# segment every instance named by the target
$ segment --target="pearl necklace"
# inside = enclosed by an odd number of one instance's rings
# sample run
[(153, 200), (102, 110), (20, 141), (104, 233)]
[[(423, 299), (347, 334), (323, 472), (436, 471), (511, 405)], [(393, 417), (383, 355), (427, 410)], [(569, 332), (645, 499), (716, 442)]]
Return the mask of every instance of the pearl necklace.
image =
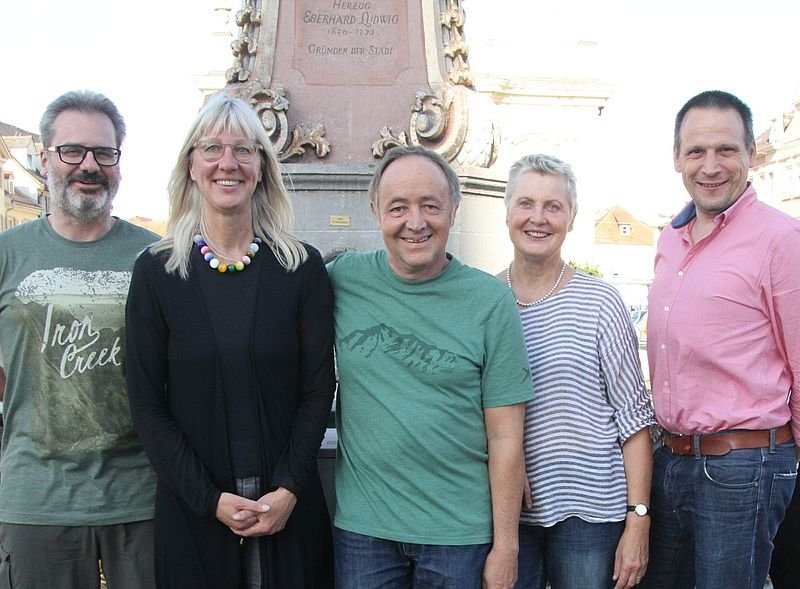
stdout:
[(231, 264), (222, 264), (201, 235), (197, 234), (192, 238), (200, 253), (211, 268), (216, 270), (221, 273), (241, 271), (252, 261), (259, 249), (259, 244), (262, 242), (260, 238), (254, 237), (246, 252), (240, 259)]
[[(554, 284), (548, 293), (542, 297), (530, 303), (521, 302), (515, 295), (515, 300), (518, 306), (526, 308), (537, 305), (543, 302), (553, 294), (560, 283), (568, 263), (564, 262), (559, 274)], [(510, 274), (512, 264), (510, 263), (506, 272), (507, 286), (513, 291)]]

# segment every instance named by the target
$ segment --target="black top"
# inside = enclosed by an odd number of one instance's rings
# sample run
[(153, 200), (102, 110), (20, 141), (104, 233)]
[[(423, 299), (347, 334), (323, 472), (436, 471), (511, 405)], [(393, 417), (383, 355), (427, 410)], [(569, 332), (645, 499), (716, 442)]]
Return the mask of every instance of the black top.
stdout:
[[(159, 479), (156, 497), (155, 540), (157, 582), (161, 588), (219, 589), (240, 586), (241, 539), (214, 517), (221, 492), (235, 492), (228, 397), (217, 330), (210, 316), (219, 297), (214, 281), (199, 277), (210, 269), (199, 256), (194, 256), (188, 281), (164, 270), (165, 254), (144, 252), (135, 264), (127, 306), (126, 343), (126, 371), (133, 422)], [(266, 492), (281, 486), (297, 494), (298, 502), (284, 530), (274, 535), (261, 537), (260, 545), (264, 586), (298, 589), (332, 586), (330, 523), (315, 461), (330, 410), (334, 390), (332, 292), (319, 252), (308, 246), (309, 260), (293, 273), (284, 271), (266, 243), (258, 253), (257, 290), (245, 359), (255, 398), (259, 471)]]
[(220, 362), (222, 381), (224, 388), (233, 473), (237, 479), (259, 475), (259, 456), (257, 408), (255, 395), (257, 388), (249, 363), (248, 353), (252, 343), (251, 338), (259, 273), (262, 266), (258, 254), (242, 272), (222, 273), (210, 267), (195, 247), (192, 255), (200, 258), (197, 275), (207, 296), (206, 301)]

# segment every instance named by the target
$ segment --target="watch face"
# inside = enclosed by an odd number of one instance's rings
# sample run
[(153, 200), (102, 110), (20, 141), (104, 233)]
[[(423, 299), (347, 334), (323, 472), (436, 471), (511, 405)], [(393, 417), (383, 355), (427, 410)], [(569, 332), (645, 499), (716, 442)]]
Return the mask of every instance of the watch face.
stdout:
[(648, 509), (645, 505), (641, 504), (639, 504), (635, 506), (634, 511), (638, 516), (643, 516), (647, 515), (648, 511)]

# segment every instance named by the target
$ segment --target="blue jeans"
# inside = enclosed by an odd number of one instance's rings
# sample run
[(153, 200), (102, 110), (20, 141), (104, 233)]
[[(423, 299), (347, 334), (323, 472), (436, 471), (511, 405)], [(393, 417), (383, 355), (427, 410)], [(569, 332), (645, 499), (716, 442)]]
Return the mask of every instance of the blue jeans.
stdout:
[(726, 455), (701, 457), (675, 455), (666, 447), (659, 448), (654, 455), (651, 507), (650, 562), (641, 589), (650, 589), (763, 589), (769, 567), (774, 537), (791, 498), (797, 475), (794, 442), (790, 442), (769, 448), (733, 450)]
[(614, 587), (613, 574), (616, 549), (624, 529), (624, 521), (608, 523), (589, 523), (574, 516), (549, 527), (521, 524), (519, 530), (519, 560), (517, 589), (544, 589), (548, 581), (553, 589), (608, 589)]
[(334, 528), (334, 548), (336, 589), (481, 589), (484, 563), (491, 544), (466, 545), (447, 545), (413, 544), (381, 539)]

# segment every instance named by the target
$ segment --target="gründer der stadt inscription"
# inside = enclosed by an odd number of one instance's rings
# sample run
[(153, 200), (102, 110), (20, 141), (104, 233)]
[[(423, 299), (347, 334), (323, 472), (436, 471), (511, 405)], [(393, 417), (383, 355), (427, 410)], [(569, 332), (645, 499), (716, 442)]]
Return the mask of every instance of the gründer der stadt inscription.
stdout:
[(399, 73), (409, 67), (408, 26), (407, 6), (405, 0), (380, 0), (366, 1), (344, 0), (297, 0), (295, 18), (295, 40), (293, 67), (302, 73), (307, 84), (332, 85), (389, 85), (394, 83)]

